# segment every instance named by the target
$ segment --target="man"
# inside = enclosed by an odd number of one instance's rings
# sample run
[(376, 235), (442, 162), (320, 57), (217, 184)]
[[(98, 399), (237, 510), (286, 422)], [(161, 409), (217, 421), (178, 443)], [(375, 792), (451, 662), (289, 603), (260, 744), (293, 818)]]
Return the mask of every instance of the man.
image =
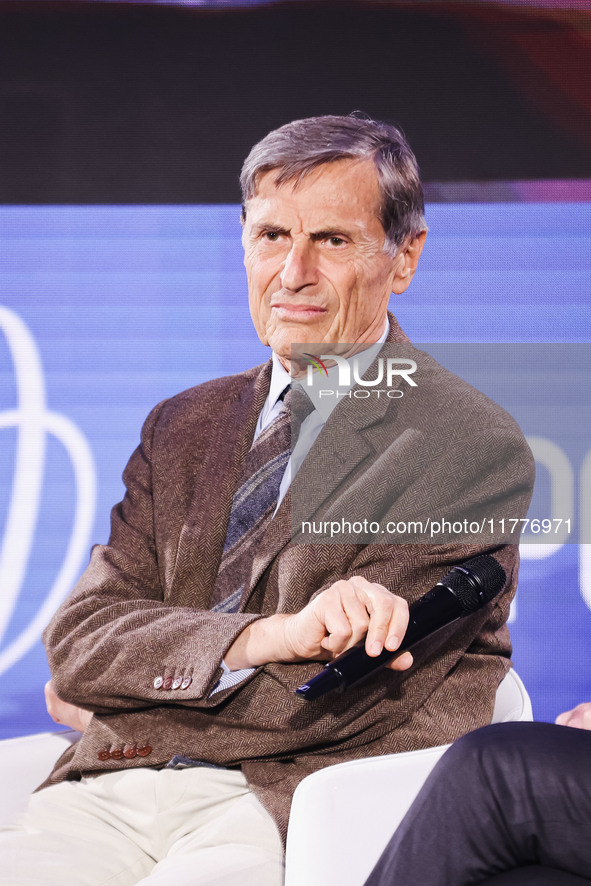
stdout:
[(447, 886), (452, 883), (456, 886), (582, 886), (591, 882), (591, 770), (588, 763), (591, 753), (591, 703), (587, 702), (559, 715), (555, 725), (546, 723), (508, 723), (483, 728), (457, 741), (439, 761), (369, 877), (366, 886)]
[[(281, 847), (294, 788), (307, 773), (342, 760), (443, 743), (490, 721), (496, 687), (508, 668), (510, 648), (505, 624), (517, 577), (517, 546), (476, 544), (296, 543), (290, 521), (290, 459), (281, 437), (292, 398), (290, 369), (292, 345), (349, 343), (359, 349), (383, 342), (408, 347), (408, 340), (387, 308), (391, 293), (402, 294), (411, 282), (426, 238), (422, 194), (414, 155), (396, 128), (356, 117), (326, 117), (297, 121), (271, 133), (252, 150), (243, 167), (243, 239), (251, 315), (258, 335), (274, 352), (269, 363), (236, 376), (211, 381), (158, 405), (146, 420), (142, 441), (125, 470), (126, 497), (113, 511), (110, 543), (94, 548), (91, 564), (44, 634), (52, 675), (48, 703), (57, 720), (84, 728), (82, 740), (62, 757), (20, 828), (0, 841), (11, 875), (0, 875), (0, 884), (48, 882), (48, 857), (56, 883), (77, 863), (77, 884), (149, 882), (275, 884), (281, 882)], [(384, 518), (400, 516), (402, 504), (447, 498), (481, 507), (501, 500), (515, 516), (524, 516), (532, 487), (532, 459), (513, 420), (488, 400), (426, 358), (420, 415), (411, 418), (405, 400), (372, 398), (365, 412), (346, 396), (331, 410), (302, 417), (301, 437), (309, 451), (300, 471), (327, 483), (327, 508), (340, 496), (321, 467), (329, 457), (342, 481), (363, 494), (385, 493)], [(422, 646), (406, 679), (384, 670), (359, 688), (309, 705), (293, 693), (328, 659), (362, 640), (369, 655), (398, 648), (407, 624), (409, 603), (421, 596), (453, 565), (488, 547), (508, 574), (506, 586), (496, 601)], [(452, 445), (442, 447), (428, 422), (437, 413)], [(368, 453), (386, 440), (386, 455), (368, 468)], [(408, 653), (393, 661), (392, 670), (407, 671), (413, 660)], [(348, 426), (355, 425), (359, 438), (352, 444)]]

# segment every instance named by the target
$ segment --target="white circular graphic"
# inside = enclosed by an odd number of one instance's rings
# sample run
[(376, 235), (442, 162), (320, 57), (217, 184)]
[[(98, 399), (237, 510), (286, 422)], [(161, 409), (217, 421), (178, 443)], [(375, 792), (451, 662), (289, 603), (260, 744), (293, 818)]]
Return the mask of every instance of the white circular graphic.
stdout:
[[(72, 587), (88, 549), (96, 508), (96, 471), (92, 451), (84, 435), (68, 418), (47, 409), (43, 371), (39, 353), (33, 336), (21, 318), (8, 308), (0, 306), (0, 330), (6, 337), (14, 368), (17, 392), (17, 408), (0, 413), (0, 428), (16, 427), (18, 431), (14, 476), (3, 537), (0, 541), (0, 675), (24, 656), (37, 641), (54, 611)], [(4, 649), (2, 643), (7, 627), (18, 605), (34, 541), (41, 499), (45, 466), (45, 442), (48, 433), (60, 441), (70, 457), (75, 477), (76, 501), (71, 534), (63, 561), (54, 582), (33, 618)]]

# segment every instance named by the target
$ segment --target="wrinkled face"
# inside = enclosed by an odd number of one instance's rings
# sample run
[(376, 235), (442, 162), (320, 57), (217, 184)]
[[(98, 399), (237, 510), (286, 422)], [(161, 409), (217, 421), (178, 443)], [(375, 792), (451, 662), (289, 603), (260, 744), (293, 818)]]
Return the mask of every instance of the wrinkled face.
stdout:
[(251, 315), (261, 342), (270, 345), (288, 369), (291, 343), (361, 343), (378, 341), (384, 330), (388, 301), (392, 291), (401, 292), (407, 287), (412, 275), (406, 271), (407, 254), (403, 248), (395, 258), (384, 252), (385, 235), (379, 217), (380, 195), (373, 161), (346, 159), (320, 166), (294, 187), (293, 181), (276, 186), (276, 170), (260, 176), (256, 195), (247, 202), (243, 239)]

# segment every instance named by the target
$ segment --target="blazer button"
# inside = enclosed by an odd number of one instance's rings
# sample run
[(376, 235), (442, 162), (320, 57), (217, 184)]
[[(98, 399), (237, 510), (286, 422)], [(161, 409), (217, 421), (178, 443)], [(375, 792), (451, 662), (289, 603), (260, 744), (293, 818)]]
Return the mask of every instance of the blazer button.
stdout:
[(155, 678), (153, 683), (154, 689), (159, 690), (162, 686), (164, 681), (162, 676), (159, 676)]
[(177, 690), (181, 687), (182, 683), (182, 678), (178, 677), (173, 680), (172, 687), (170, 687), (174, 690)]
[(104, 761), (109, 759), (110, 757), (110, 752), (107, 750), (101, 750), (97, 755), (99, 760)]
[(137, 746), (135, 746), (128, 748), (123, 752), (126, 759), (132, 759), (136, 757), (138, 751)]
[(115, 760), (119, 760), (123, 758), (123, 750), (121, 749), (114, 749), (116, 750), (110, 752), (110, 757)]
[(137, 754), (142, 757), (145, 757), (149, 755), (152, 751), (152, 747), (149, 745), (145, 745), (145, 746), (137, 748)]
[(162, 690), (170, 690), (171, 687), (173, 683), (173, 679), (172, 677), (168, 677), (163, 681), (162, 686)]
[(190, 686), (192, 682), (192, 678), (190, 677), (185, 677), (182, 681), (180, 689), (185, 690)]

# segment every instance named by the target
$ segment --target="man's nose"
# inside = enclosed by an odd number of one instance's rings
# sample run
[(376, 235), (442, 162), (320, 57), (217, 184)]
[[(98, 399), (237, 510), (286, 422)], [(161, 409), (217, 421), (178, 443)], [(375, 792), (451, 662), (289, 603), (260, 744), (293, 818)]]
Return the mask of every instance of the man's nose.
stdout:
[(286, 289), (293, 291), (298, 291), (307, 286), (317, 284), (318, 276), (317, 262), (314, 252), (314, 243), (307, 242), (293, 242), (284, 262), (280, 277), (282, 286)]

